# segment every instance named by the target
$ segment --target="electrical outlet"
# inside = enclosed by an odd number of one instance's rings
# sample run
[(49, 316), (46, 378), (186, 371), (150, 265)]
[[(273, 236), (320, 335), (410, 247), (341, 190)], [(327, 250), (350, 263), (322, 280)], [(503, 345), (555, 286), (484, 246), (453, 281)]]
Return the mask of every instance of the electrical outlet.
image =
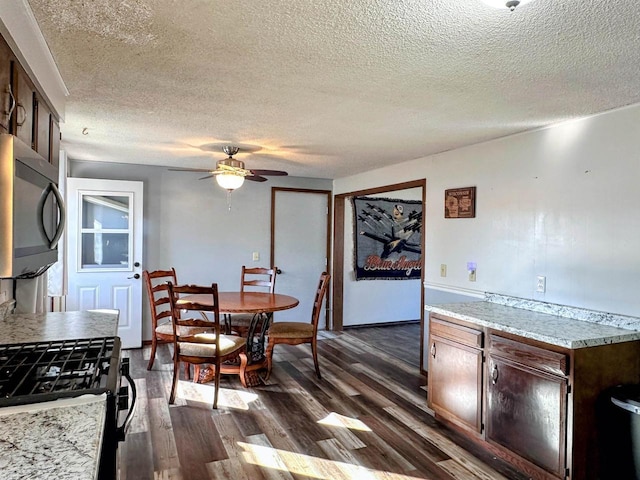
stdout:
[(545, 293), (546, 289), (546, 277), (544, 276), (537, 276), (536, 283), (536, 292), (543, 293)]
[(440, 276), (442, 277), (446, 277), (447, 275), (447, 265), (445, 264), (441, 264), (440, 269)]
[(260, 260), (260, 256), (259, 252), (253, 252), (252, 259), (254, 261), (258, 261)]

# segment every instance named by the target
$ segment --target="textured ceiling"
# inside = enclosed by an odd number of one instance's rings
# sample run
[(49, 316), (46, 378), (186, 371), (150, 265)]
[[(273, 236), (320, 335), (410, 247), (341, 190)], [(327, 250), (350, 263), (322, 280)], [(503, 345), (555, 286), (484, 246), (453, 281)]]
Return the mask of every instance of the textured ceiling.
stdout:
[(207, 168), (226, 156), (220, 151), (223, 144), (240, 144), (246, 153), (238, 155), (251, 168), (283, 169), (296, 176), (336, 178), (639, 102), (640, 40), (640, 2), (536, 0), (511, 12), (486, 6), (479, 0), (231, 0), (28, 0), (69, 91), (62, 142), (71, 159)]

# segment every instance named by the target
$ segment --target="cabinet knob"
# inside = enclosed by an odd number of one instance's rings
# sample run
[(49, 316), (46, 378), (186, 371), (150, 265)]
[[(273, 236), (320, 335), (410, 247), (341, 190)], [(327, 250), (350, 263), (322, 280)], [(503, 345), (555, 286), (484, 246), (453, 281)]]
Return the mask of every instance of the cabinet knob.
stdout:
[(430, 351), (432, 357), (435, 358), (436, 356), (436, 346), (435, 342), (433, 342)]
[(498, 378), (498, 368), (496, 364), (494, 364), (492, 369), (491, 376), (492, 384), (496, 385)]

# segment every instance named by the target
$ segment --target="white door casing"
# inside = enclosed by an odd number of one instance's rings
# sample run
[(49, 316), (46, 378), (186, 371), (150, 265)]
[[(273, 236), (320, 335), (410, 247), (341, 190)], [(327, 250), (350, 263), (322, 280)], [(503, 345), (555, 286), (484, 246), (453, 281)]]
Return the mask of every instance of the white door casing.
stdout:
[(67, 310), (118, 309), (119, 313), (118, 335), (122, 341), (123, 348), (140, 348), (142, 343), (142, 289), (143, 189), (143, 182), (79, 178), (67, 178), (68, 226), (67, 230), (68, 286)]
[[(293, 296), (301, 302), (295, 309), (274, 313), (274, 321), (293, 321), (308, 322), (311, 317), (312, 306), (320, 275), (324, 271), (328, 271), (328, 254), (327, 249), (329, 232), (327, 218), (329, 214), (329, 197), (326, 192), (285, 190), (274, 189), (273, 202), (273, 260), (272, 264), (281, 270), (276, 280), (275, 292)], [(327, 315), (321, 314), (319, 328), (326, 328)]]

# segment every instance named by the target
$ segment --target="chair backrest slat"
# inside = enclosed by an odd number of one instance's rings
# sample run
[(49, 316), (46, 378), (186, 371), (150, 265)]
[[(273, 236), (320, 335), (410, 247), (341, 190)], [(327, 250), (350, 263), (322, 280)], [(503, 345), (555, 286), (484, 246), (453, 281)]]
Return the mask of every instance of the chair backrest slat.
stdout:
[[(220, 324), (220, 315), (217, 284), (213, 283), (210, 287), (193, 285), (175, 285), (169, 282), (168, 287), (171, 309), (175, 313), (173, 317), (174, 334), (179, 340), (180, 326), (191, 327), (200, 327), (209, 329), (213, 329), (218, 337), (221, 333)], [(190, 316), (192, 312), (203, 312), (203, 311), (212, 313), (213, 321), (197, 318)], [(182, 297), (192, 295), (202, 295), (211, 299), (206, 303), (202, 303), (193, 299), (189, 300), (183, 300)]]
[(314, 327), (314, 336), (317, 331), (319, 320), (320, 315), (322, 311), (322, 304), (326, 294), (328, 288), (329, 282), (331, 276), (327, 272), (323, 272), (320, 277), (319, 283), (317, 288), (313, 305), (312, 312), (311, 321)]
[(174, 267), (168, 270), (143, 271), (143, 277), (149, 301), (152, 320), (152, 328), (155, 330), (160, 319), (171, 317), (171, 312), (167, 282), (177, 283), (177, 277)]
[[(258, 267), (250, 268), (242, 265), (240, 291), (244, 292), (246, 287), (255, 287), (268, 288), (270, 293), (274, 293), (275, 287), (277, 267), (267, 268)], [(257, 276), (260, 278), (255, 278)]]

